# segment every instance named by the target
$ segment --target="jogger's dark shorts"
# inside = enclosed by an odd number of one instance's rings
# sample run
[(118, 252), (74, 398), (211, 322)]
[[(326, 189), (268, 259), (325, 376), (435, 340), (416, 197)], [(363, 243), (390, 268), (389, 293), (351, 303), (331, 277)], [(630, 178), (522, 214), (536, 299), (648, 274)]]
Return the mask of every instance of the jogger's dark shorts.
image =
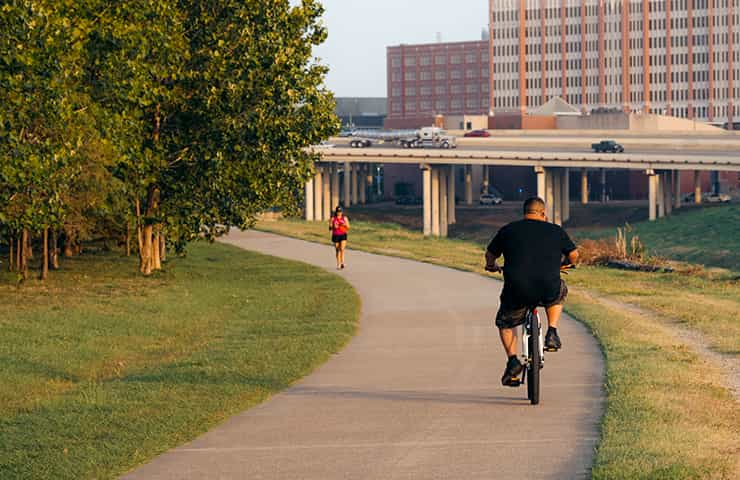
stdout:
[[(502, 299), (500, 307), (497, 313), (495, 323), (498, 328), (508, 329), (517, 327), (525, 321), (527, 311), (529, 306), (513, 305), (506, 304)], [(540, 304), (546, 308), (556, 305), (559, 305), (564, 303), (568, 293), (568, 289), (565, 281), (561, 279), (559, 295), (554, 300), (544, 301)]]

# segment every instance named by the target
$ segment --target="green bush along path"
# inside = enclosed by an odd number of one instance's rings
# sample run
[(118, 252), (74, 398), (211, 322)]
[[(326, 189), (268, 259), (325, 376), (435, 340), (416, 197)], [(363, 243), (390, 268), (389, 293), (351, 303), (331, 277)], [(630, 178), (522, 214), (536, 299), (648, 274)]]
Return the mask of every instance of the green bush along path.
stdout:
[[(198, 244), (191, 246), (189, 257), (173, 259), (161, 272), (142, 282), (131, 259), (114, 255), (86, 255), (69, 260), (64, 269), (44, 283), (32, 281), (19, 290), (11, 283), (0, 283), (0, 386), (0, 479), (59, 479), (112, 478), (202, 433), (228, 417), (262, 401), (304, 375), (341, 348), (355, 332), (360, 300), (346, 281), (315, 267), (247, 252), (229, 246)], [(326, 306), (339, 295), (344, 302)]]
[[(589, 290), (619, 300), (627, 300), (659, 315), (676, 319), (705, 333), (714, 349), (737, 355), (740, 336), (740, 286), (733, 272), (704, 272), (694, 277), (681, 274), (654, 274), (620, 271), (594, 267), (581, 267), (566, 278), (572, 287), (566, 310), (590, 328), (600, 343), (606, 359), (608, 404), (602, 423), (601, 438), (592, 473), (596, 479), (684, 479), (709, 478), (732, 479), (740, 477), (740, 420), (736, 402), (722, 383), (722, 372), (714, 365), (700, 358), (671, 332), (670, 323), (616, 309), (589, 294)], [(474, 272), (483, 272), (483, 245), (457, 239), (425, 239), (422, 234), (396, 225), (354, 221), (349, 246), (354, 249), (407, 258)], [(258, 229), (329, 244), (323, 223), (283, 220), (275, 222), (260, 222)]]

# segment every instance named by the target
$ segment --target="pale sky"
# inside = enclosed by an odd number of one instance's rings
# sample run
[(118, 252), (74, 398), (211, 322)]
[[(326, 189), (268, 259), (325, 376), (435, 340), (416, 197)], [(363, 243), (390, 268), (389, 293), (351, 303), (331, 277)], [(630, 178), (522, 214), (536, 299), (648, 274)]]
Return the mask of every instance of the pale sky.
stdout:
[(315, 54), (330, 70), (327, 79), (327, 86), (339, 97), (386, 97), (386, 47), (400, 44), (435, 43), (437, 32), (441, 33), (443, 41), (472, 41), (481, 39), (481, 30), (487, 26), (487, 0), (323, 0), (325, 11), (324, 20), (328, 29), (328, 40), (315, 50)]

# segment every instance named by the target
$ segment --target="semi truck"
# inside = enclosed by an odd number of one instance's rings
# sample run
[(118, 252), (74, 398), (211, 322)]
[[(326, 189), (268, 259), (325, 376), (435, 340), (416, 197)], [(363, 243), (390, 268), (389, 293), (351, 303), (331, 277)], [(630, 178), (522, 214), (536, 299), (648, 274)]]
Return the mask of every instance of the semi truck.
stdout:
[(403, 148), (441, 148), (445, 149), (456, 148), (456, 143), (454, 137), (447, 135), (443, 129), (436, 127), (425, 127), (417, 130), (356, 130), (352, 132), (352, 139), (349, 144), (353, 148), (367, 148), (377, 143), (393, 143), (398, 145)]

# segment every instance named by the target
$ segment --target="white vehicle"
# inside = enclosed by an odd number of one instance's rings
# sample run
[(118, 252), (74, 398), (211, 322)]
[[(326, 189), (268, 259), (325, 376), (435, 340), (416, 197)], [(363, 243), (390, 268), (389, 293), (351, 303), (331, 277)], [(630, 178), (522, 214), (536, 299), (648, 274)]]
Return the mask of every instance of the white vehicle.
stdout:
[(498, 205), (502, 203), (503, 199), (499, 196), (492, 193), (485, 193), (480, 195), (479, 200), (480, 205)]
[(375, 143), (395, 143), (399, 145), (403, 148), (457, 148), (454, 137), (446, 135), (443, 129), (436, 127), (425, 127), (417, 130), (393, 130), (389, 131), (379, 130), (356, 130), (352, 132), (352, 139), (350, 142), (350, 147), (355, 148), (366, 148), (371, 146)]

